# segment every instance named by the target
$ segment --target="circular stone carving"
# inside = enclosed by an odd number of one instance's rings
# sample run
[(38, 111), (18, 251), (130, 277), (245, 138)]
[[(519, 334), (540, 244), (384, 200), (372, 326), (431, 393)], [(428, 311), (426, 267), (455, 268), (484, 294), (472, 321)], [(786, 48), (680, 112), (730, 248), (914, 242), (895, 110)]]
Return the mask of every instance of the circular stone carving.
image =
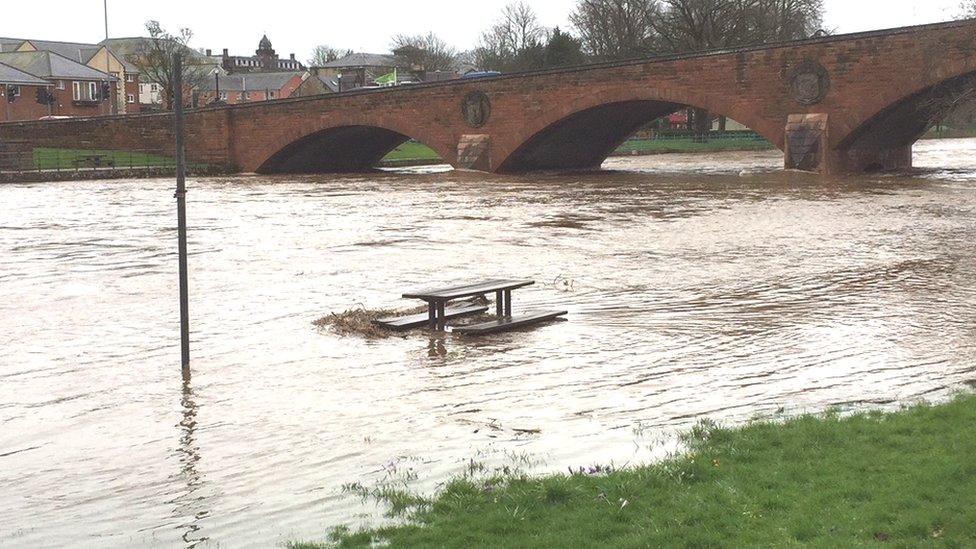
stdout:
[(820, 103), (826, 96), (830, 87), (830, 79), (827, 70), (817, 62), (811, 61), (805, 61), (793, 72), (791, 80), (791, 92), (793, 97), (799, 104), (812, 105)]
[(484, 92), (476, 91), (468, 94), (462, 101), (462, 115), (469, 125), (476, 128), (483, 126), (489, 120), (491, 113), (491, 104), (488, 97)]

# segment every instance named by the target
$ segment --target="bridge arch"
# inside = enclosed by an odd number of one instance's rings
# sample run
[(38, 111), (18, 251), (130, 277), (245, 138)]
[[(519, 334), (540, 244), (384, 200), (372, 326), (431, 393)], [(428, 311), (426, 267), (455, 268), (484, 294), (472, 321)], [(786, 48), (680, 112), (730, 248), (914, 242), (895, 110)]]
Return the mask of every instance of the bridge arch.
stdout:
[(690, 91), (649, 89), (595, 94), (583, 90), (575, 97), (546, 110), (533, 118), (520, 134), (525, 137), (503, 148), (496, 170), (503, 173), (542, 170), (577, 169), (595, 169), (631, 135), (647, 123), (685, 107), (707, 109), (710, 113), (731, 118), (747, 126), (782, 150), (784, 139), (783, 126), (763, 118), (754, 108), (719, 97), (714, 97)]
[(404, 143), (412, 139), (427, 145), (443, 158), (445, 162), (450, 162), (449, 150), (435, 140), (428, 140), (421, 136), (414, 136), (412, 131), (385, 124), (366, 122), (352, 122), (311, 129), (300, 130), (266, 145), (264, 159), (257, 164), (256, 173), (269, 174), (354, 173), (373, 169), (389, 153)]
[(837, 145), (837, 149), (844, 151), (873, 150), (895, 150), (910, 146), (918, 140), (936, 123), (940, 121), (963, 99), (971, 100), (976, 93), (976, 67), (972, 67), (968, 72), (950, 77), (933, 84), (926, 82), (923, 87), (911, 89), (899, 96), (886, 97), (888, 104), (871, 112), (860, 124), (847, 131)]

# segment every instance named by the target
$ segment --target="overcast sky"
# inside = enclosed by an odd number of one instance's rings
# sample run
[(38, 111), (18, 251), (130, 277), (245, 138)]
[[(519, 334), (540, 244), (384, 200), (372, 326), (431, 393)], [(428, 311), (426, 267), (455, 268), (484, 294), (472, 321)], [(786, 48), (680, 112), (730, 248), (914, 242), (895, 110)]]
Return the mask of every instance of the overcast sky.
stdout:
[[(186, 0), (108, 0), (110, 35), (114, 37), (143, 35), (144, 21), (155, 18), (171, 30), (187, 26), (194, 31), (193, 47), (217, 50), (229, 48), (232, 54), (251, 55), (263, 33), (267, 33), (279, 55), (297, 54), (304, 61), (316, 44), (380, 53), (388, 50), (392, 35), (435, 32), (462, 50), (473, 47), (482, 31), (488, 27), (508, 0), (419, 0), (405, 1), (383, 0), (276, 0), (271, 2), (247, 0), (226, 1)], [(10, 0), (0, 11), (0, 36), (90, 42), (100, 41), (104, 35), (102, 0), (56, 0), (17, 2)], [(826, 27), (840, 33), (934, 22), (951, 18), (958, 10), (960, 0), (826, 0)], [(568, 17), (575, 0), (530, 0), (543, 23), (549, 26), (568, 27)]]

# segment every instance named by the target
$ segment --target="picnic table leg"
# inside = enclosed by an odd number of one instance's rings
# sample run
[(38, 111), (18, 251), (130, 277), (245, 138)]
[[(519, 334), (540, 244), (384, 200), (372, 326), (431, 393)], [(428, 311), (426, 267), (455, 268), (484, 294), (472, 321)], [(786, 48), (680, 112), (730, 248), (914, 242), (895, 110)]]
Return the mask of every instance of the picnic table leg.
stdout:
[(442, 301), (437, 303), (437, 329), (441, 331), (445, 329), (446, 325), (445, 302)]
[(504, 307), (505, 311), (504, 312), (505, 316), (512, 316), (512, 294), (511, 290), (506, 290), (504, 293)]
[(500, 317), (504, 316), (503, 299), (503, 292), (500, 290), (496, 292), (496, 316)]
[(436, 327), (436, 308), (434, 302), (428, 302), (428, 323), (431, 328)]

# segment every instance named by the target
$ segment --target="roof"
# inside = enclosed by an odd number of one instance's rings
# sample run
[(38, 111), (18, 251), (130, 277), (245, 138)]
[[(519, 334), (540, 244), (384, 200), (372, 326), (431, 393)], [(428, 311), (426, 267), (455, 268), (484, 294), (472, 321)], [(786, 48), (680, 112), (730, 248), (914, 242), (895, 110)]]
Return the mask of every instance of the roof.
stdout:
[[(0, 51), (15, 51), (25, 42), (30, 43), (37, 50), (54, 52), (66, 58), (87, 65), (102, 48), (104, 44), (97, 44), (29, 39), (0, 38)], [(133, 73), (139, 73), (138, 68), (109, 47), (109, 51), (123, 66), (126, 72)], [(16, 44), (10, 49), (4, 49), (3, 44), (6, 40), (10, 44)]]
[(332, 78), (321, 75), (319, 75), (315, 77), (317, 78), (325, 85), (327, 89), (334, 93), (339, 92), (339, 82), (337, 78)]
[(20, 70), (43, 78), (90, 80), (118, 80), (112, 76), (49, 51), (35, 51), (33, 52), (12, 52), (0, 53), (0, 62), (14, 67)]
[(69, 59), (80, 63), (85, 64), (98, 52), (101, 46), (94, 44), (28, 39), (24, 40), (34, 46), (37, 50), (50, 51)]
[(372, 67), (402, 67), (407, 65), (402, 59), (392, 55), (361, 53), (353, 53), (337, 60), (327, 63), (321, 66), (328, 68), (349, 68)]
[(51, 84), (49, 82), (9, 65), (0, 63), (0, 83), (5, 84), (28, 85), (46, 86)]
[[(249, 91), (280, 90), (295, 77), (301, 77), (303, 72), (287, 72), (245, 73), (222, 75), (218, 77), (221, 91)], [(215, 80), (209, 77), (203, 82), (202, 89), (215, 92)]]
[[(126, 63), (133, 66), (134, 71), (139, 70), (131, 63), (142, 55), (151, 47), (150, 45), (153, 39), (148, 37), (129, 37), (127, 38), (114, 38), (101, 41), (99, 45), (107, 45), (112, 52), (117, 54)], [(214, 60), (202, 53), (191, 48), (186, 49), (193, 64), (214, 64)]]
[(12, 51), (16, 51), (24, 41), (23, 39), (11, 38), (0, 37), (0, 53), (5, 52)]

